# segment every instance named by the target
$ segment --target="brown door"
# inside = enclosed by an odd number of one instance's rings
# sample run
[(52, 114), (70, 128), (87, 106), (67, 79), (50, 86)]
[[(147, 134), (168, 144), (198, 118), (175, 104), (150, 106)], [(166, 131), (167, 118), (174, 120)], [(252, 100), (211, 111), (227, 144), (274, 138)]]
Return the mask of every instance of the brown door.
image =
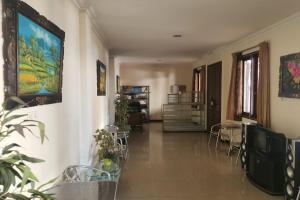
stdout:
[(221, 95), (222, 67), (222, 62), (218, 62), (207, 67), (207, 128), (209, 131), (212, 125), (222, 122), (221, 121)]

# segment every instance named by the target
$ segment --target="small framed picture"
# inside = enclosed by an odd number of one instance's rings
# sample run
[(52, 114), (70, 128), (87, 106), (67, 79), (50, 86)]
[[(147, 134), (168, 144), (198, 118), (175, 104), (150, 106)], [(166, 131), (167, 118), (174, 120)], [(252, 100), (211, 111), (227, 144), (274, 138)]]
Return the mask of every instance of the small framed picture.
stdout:
[(106, 96), (106, 66), (99, 60), (97, 60), (97, 95), (100, 96)]

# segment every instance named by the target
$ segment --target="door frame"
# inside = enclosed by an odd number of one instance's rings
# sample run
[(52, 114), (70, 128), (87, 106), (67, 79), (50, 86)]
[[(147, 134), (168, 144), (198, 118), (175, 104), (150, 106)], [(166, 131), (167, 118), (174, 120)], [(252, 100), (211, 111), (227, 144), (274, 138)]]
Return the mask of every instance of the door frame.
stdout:
[(207, 64), (206, 71), (206, 127), (207, 131), (210, 131), (209, 123), (208, 119), (209, 107), (210, 103), (208, 97), (209, 99), (209, 87), (208, 82), (209, 84), (209, 78), (210, 78), (208, 74), (209, 68), (210, 67), (220, 64), (220, 114), (220, 121), (221, 123), (222, 113), (222, 65), (223, 67), (222, 59), (221, 61), (215, 62), (208, 65)]
[[(201, 103), (206, 104), (206, 86), (207, 82), (206, 84), (207, 69), (206, 71), (207, 66), (206, 65), (202, 65), (202, 66), (197, 67), (193, 69), (192, 89), (192, 92), (199, 92), (204, 91), (203, 102)], [(197, 85), (197, 89), (195, 84), (196, 78), (200, 76), (200, 78), (201, 76), (200, 81), (201, 79), (200, 86), (199, 88), (199, 82)], [(194, 94), (192, 94), (192, 97), (194, 103)]]

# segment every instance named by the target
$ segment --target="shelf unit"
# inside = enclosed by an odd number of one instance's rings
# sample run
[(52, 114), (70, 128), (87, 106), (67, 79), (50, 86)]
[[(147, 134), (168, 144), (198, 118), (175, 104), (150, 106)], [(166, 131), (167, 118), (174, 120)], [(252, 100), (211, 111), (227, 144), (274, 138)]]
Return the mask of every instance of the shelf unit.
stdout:
[(168, 94), (168, 104), (163, 104), (162, 110), (163, 126), (163, 132), (201, 132), (206, 130), (206, 107), (205, 103), (202, 99), (203, 95), (199, 92), (183, 92), (185, 93)]
[(125, 85), (127, 86), (122, 86), (122, 94), (127, 95), (129, 102), (139, 102), (141, 106), (141, 112), (143, 113), (144, 117), (144, 122), (148, 122), (150, 119), (150, 87), (148, 86), (131, 86)]

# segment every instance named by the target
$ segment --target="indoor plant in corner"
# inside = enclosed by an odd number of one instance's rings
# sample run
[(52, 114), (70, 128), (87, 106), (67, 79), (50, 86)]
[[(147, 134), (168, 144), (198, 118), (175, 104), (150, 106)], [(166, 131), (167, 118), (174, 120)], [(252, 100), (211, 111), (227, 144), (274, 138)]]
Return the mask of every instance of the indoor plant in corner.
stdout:
[(100, 161), (104, 159), (111, 159), (114, 153), (114, 140), (111, 134), (105, 130), (103, 129), (97, 129), (95, 133), (94, 138), (98, 148), (98, 161)]
[(97, 129), (94, 138), (98, 148), (98, 159), (96, 163), (100, 169), (109, 172), (112, 177), (119, 177), (120, 173), (119, 160), (119, 154), (120, 152), (119, 145), (115, 143), (114, 138), (111, 133), (103, 129)]
[(47, 183), (35, 188), (35, 184), (38, 180), (27, 163), (38, 163), (43, 162), (43, 160), (26, 155), (21, 152), (21, 146), (16, 143), (8, 143), (7, 140), (11, 135), (18, 134), (25, 138), (26, 134), (30, 133), (35, 135), (35, 128), (38, 132), (42, 144), (47, 137), (45, 134), (45, 126), (42, 122), (28, 119), (27, 114), (15, 114), (21, 108), (26, 107), (26, 103), (16, 97), (13, 97), (9, 100), (15, 101), (18, 105), (14, 108), (10, 110), (5, 110), (6, 104), (4, 103), (0, 112), (0, 200), (10, 199), (23, 200), (39, 199), (48, 200), (55, 199), (52, 194), (48, 194), (44, 188), (47, 185), (53, 183), (56, 179), (51, 180)]
[(116, 121), (115, 123), (118, 127), (120, 131), (129, 131), (127, 130), (128, 128), (128, 101), (127, 96), (121, 93), (120, 95), (116, 97), (115, 102), (116, 117)]

